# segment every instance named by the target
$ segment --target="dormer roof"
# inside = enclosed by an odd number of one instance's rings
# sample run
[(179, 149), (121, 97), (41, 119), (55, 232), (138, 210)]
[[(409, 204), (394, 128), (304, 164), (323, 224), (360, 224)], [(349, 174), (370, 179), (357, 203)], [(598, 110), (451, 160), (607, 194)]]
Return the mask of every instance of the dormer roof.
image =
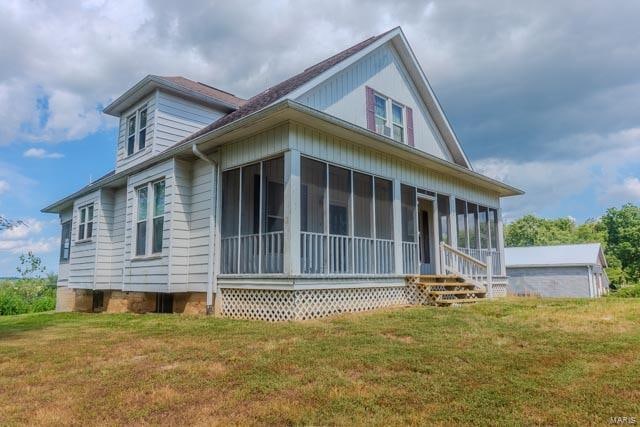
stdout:
[(188, 79), (181, 76), (166, 76), (148, 75), (143, 79), (115, 100), (104, 109), (104, 113), (114, 116), (118, 116), (136, 103), (142, 98), (158, 88), (208, 105), (211, 105), (229, 112), (234, 111), (246, 103), (247, 101), (230, 93), (206, 84)]

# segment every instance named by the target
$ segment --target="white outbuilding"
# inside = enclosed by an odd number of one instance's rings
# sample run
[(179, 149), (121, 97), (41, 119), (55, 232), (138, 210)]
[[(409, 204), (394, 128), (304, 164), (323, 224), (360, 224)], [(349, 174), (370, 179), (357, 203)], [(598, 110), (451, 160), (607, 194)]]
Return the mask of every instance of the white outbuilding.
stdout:
[(508, 293), (515, 295), (535, 295), (545, 297), (598, 297), (607, 293), (609, 288), (609, 281), (604, 270), (607, 266), (605, 256), (599, 243), (583, 244), (519, 247), (511, 247), (505, 248), (505, 258), (508, 281)]

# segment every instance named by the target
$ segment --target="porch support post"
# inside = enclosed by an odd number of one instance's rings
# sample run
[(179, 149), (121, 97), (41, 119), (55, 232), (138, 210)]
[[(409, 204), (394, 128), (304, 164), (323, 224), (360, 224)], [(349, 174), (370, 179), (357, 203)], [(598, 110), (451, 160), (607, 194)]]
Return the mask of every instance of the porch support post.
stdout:
[(394, 178), (393, 183), (393, 212), (394, 248), (395, 270), (395, 274), (403, 274), (403, 261), (402, 240), (402, 236), (401, 187), (400, 181)]
[(300, 274), (300, 151), (292, 149), (286, 152), (284, 156), (285, 191), (284, 200), (284, 245), (283, 249), (284, 255), (284, 273), (288, 275), (295, 276)]
[(435, 274), (443, 274), (441, 270), (440, 253), (440, 249), (439, 245), (440, 239), (440, 234), (439, 213), (438, 209), (437, 198), (431, 202), (433, 215), (431, 215), (431, 221), (433, 225), (433, 236), (431, 236), (431, 242), (429, 242), (430, 248), (433, 241), (433, 263), (434, 267), (433, 270)]
[(452, 194), (449, 198), (449, 217), (450, 239), (450, 245), (455, 248), (457, 248), (457, 220), (455, 196)]
[(497, 214), (497, 219), (498, 223), (497, 226), (498, 240), (497, 238), (500, 261), (500, 276), (506, 276), (506, 266), (504, 246), (504, 235), (502, 215), (502, 209), (498, 207)]

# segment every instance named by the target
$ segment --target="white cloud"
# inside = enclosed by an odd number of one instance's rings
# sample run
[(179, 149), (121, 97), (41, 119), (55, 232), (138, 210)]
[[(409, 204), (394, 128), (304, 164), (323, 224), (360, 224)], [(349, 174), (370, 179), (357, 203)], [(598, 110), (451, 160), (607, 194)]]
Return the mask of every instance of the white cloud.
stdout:
[(26, 157), (42, 159), (47, 158), (56, 159), (64, 157), (64, 155), (60, 153), (54, 152), (48, 152), (47, 150), (40, 148), (30, 148), (23, 153), (23, 156)]
[(504, 204), (505, 216), (509, 220), (528, 213), (539, 214), (553, 210), (559, 211), (562, 216), (575, 210), (576, 206), (567, 204), (567, 200), (584, 192), (591, 192), (585, 203), (592, 203), (591, 210), (601, 210), (615, 203), (635, 202), (640, 200), (640, 182), (638, 178), (624, 175), (624, 171), (635, 168), (640, 168), (640, 128), (632, 128), (605, 135), (576, 135), (556, 141), (549, 142), (560, 152), (569, 149), (565, 145), (578, 145), (599, 141), (600, 151), (593, 150), (589, 155), (584, 155), (573, 158), (562, 156), (556, 158), (541, 160), (532, 159), (526, 160), (507, 159), (494, 157), (483, 159), (474, 163), (476, 170), (501, 181), (507, 182), (525, 191), (525, 195), (506, 199)]
[(50, 238), (32, 239), (6, 240), (0, 240), (0, 253), (5, 252), (13, 254), (21, 254), (30, 251), (34, 252), (37, 255), (51, 252), (57, 249), (59, 245), (59, 238), (51, 237)]
[(22, 239), (40, 234), (44, 227), (44, 223), (41, 221), (32, 218), (28, 218), (19, 225), (10, 229), (4, 230), (0, 232), (0, 240), (4, 241), (11, 240), (17, 240)]
[(46, 223), (33, 218), (29, 218), (23, 221), (24, 223), (13, 228), (0, 232), (0, 255), (4, 252), (14, 254), (19, 254), (31, 251), (37, 254), (43, 254), (57, 250), (59, 243), (59, 237), (45, 237), (41, 235), (45, 228)]
[(10, 189), (10, 184), (5, 180), (0, 180), (0, 195), (1, 195), (9, 191)]
[(637, 177), (627, 177), (621, 182), (611, 186), (601, 195), (601, 200), (612, 202), (622, 202), (620, 203), (631, 202), (636, 203), (640, 201), (640, 179)]

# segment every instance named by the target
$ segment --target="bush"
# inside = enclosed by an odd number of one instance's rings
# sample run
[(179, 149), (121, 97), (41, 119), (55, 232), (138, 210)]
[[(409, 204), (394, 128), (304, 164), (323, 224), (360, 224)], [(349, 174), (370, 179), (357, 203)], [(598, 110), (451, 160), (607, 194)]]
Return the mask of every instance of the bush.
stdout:
[(49, 311), (55, 309), (55, 300), (56, 288), (46, 279), (21, 279), (17, 280), (0, 282), (0, 315), (12, 315), (33, 312)]
[(609, 294), (613, 297), (626, 298), (640, 298), (640, 284), (635, 284), (637, 285), (632, 285), (623, 287)]

